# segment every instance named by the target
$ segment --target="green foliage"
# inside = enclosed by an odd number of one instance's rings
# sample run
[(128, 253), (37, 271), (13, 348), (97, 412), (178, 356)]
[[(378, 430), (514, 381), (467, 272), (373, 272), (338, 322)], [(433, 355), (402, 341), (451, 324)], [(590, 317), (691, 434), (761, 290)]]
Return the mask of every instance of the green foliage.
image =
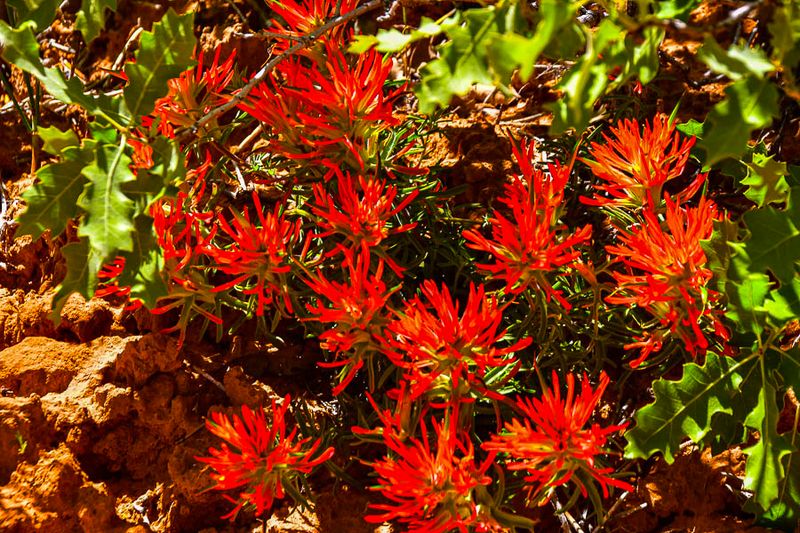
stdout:
[(97, 37), (103, 29), (105, 25), (106, 15), (106, 11), (113, 11), (117, 9), (117, 4), (116, 0), (82, 0), (81, 8), (76, 15), (76, 25), (82, 34), (86, 43), (89, 43)]
[[(66, 135), (49, 135), (45, 136), (45, 148), (55, 155), (61, 155), (61, 161), (44, 166), (37, 173), (38, 182), (21, 196), (28, 207), (18, 219), (20, 226), (18, 230), (19, 235), (29, 234), (36, 238), (48, 229), (54, 237), (64, 231), (68, 222), (79, 214), (78, 200), (83, 191), (87, 181), (83, 173), (84, 168), (94, 159), (95, 141), (85, 140), (82, 144), (78, 144), (77, 137)], [(51, 130), (39, 130), (43, 133)]]
[(748, 188), (743, 194), (760, 208), (772, 203), (785, 202), (789, 191), (789, 185), (785, 178), (788, 173), (786, 162), (777, 162), (773, 156), (767, 156), (764, 150), (758, 150), (753, 153), (749, 161), (743, 162), (747, 169), (747, 176), (741, 180), (741, 184)]
[(76, 292), (82, 295), (87, 300), (92, 297), (98, 282), (98, 273), (103, 265), (103, 261), (90, 248), (89, 239), (84, 237), (77, 242), (72, 242), (62, 247), (61, 252), (66, 262), (67, 270), (66, 277), (59, 286), (53, 300), (51, 318), (57, 324), (60, 320), (60, 313), (69, 296)]
[(624, 434), (628, 442), (624, 455), (629, 458), (647, 458), (660, 451), (668, 463), (673, 462), (682, 440), (687, 436), (695, 442), (702, 442), (711, 430), (713, 419), (718, 414), (733, 414), (732, 400), (749, 366), (753, 364), (752, 358), (741, 361), (709, 353), (703, 365), (691, 363), (685, 365), (682, 378), (678, 381), (660, 379), (652, 383), (656, 401), (636, 412), (636, 425)]
[(193, 65), (192, 54), (196, 42), (193, 32), (193, 13), (178, 15), (170, 8), (160, 22), (154, 24), (152, 32), (143, 32), (136, 55), (136, 61), (125, 65), (125, 71), (129, 81), (123, 92), (124, 100), (130, 114), (136, 117), (146, 115), (152, 112), (156, 100), (168, 93), (167, 81), (178, 76)]
[(86, 237), (90, 240), (91, 250), (99, 256), (103, 263), (112, 259), (117, 250), (131, 251), (133, 247), (132, 236), (133, 227), (132, 220), (134, 209), (133, 202), (121, 191), (121, 184), (136, 180), (130, 168), (131, 160), (125, 153), (126, 139), (123, 135), (118, 145), (104, 144), (98, 145), (95, 151), (96, 158), (82, 170), (88, 181), (78, 202), (79, 206), (85, 211), (85, 217), (78, 231), (79, 236)]
[(770, 271), (781, 284), (790, 283), (796, 274), (796, 263), (800, 258), (800, 187), (794, 187), (790, 190), (786, 210), (778, 209), (770, 206), (745, 213), (744, 220), (750, 233), (750, 238), (736, 249), (740, 252), (746, 254), (750, 261), (750, 270), (760, 273)]
[(781, 495), (780, 487), (785, 478), (785, 472), (782, 462), (783, 457), (791, 453), (792, 449), (788, 442), (777, 433), (778, 408), (776, 398), (776, 390), (767, 375), (762, 361), (761, 373), (756, 373), (761, 379), (757, 405), (748, 415), (745, 421), (745, 425), (759, 431), (759, 439), (755, 444), (742, 450), (748, 455), (743, 483), (744, 488), (754, 493), (754, 501), (763, 509), (769, 509)]
[(4, 22), (0, 20), (0, 40), (5, 44), (2, 53), (3, 58), (22, 70), (36, 77), (42, 84), (49, 94), (60, 101), (69, 104), (78, 104), (90, 113), (110, 117), (119, 118), (118, 109), (109, 97), (104, 95), (96, 96), (85, 94), (83, 85), (77, 77), (67, 78), (59, 68), (46, 68), (39, 57), (39, 44), (34, 34), (34, 23), (26, 22), (17, 29), (13, 29)]
[(56, 12), (60, 3), (58, 0), (6, 0), (5, 4), (12, 24), (19, 25), (24, 22), (29, 21), (33, 23), (37, 33), (39, 33), (46, 29), (55, 19)]
[(778, 113), (778, 92), (773, 83), (766, 79), (753, 76), (746, 76), (736, 81), (725, 89), (726, 98), (714, 106), (706, 119), (704, 137), (698, 144), (707, 154), (705, 163), (711, 165), (727, 157), (737, 158), (746, 152), (751, 131), (767, 126)]

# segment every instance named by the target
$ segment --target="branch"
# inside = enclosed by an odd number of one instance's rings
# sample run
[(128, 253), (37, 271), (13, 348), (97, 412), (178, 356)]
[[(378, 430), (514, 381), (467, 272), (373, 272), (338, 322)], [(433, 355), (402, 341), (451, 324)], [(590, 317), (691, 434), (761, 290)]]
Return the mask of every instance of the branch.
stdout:
[(235, 107), (245, 99), (254, 87), (264, 80), (283, 60), (296, 53), (311, 46), (315, 40), (332, 29), (378, 7), (383, 5), (383, 0), (369, 0), (368, 2), (347, 13), (334, 17), (315, 30), (300, 38), (298, 42), (280, 54), (264, 63), (261, 68), (239, 92), (234, 95), (224, 104), (215, 108), (197, 120), (192, 126), (188, 127), (176, 135), (176, 140), (181, 143), (185, 142), (196, 135), (200, 127), (213, 120)]

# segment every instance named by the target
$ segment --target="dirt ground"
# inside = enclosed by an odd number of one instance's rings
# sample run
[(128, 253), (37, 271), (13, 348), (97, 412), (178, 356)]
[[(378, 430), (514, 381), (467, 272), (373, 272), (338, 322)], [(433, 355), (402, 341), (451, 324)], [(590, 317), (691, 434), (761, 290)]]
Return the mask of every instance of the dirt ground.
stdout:
[[(362, 518), (373, 496), (362, 486), (343, 485), (324, 469), (315, 476), (317, 510), (303, 512), (282, 507), (262, 525), (244, 513), (232, 524), (219, 518), (230, 510), (230, 503), (206, 489), (213, 485), (206, 469), (193, 457), (205, 454), (213, 440), (203, 428), (205, 416), (212, 410), (232, 411), (243, 404), (258, 405), (289, 392), (321, 410), (330, 409), (300, 386), (298, 378), (315, 367), (305, 345), (278, 353), (255, 349), (230, 365), (220, 363), (227, 348), (191, 336), (179, 351), (175, 338), (159, 334), (160, 323), (143, 310), (132, 312), (106, 301), (70, 297), (58, 326), (49, 318), (53, 291), (65, 274), (59, 250), (64, 238), (14, 238), (13, 219), (23, 208), (17, 198), (32, 182), (30, 137), (14, 113), (0, 116), (0, 175), (8, 206), (0, 220), (0, 532), (180, 532), (247, 531), (344, 533), (391, 532), (391, 526), (369, 526)], [(637, 480), (636, 490), (613, 504), (605, 531), (634, 532), (767, 532), (751, 525), (738, 497), (745, 460), (737, 448), (712, 457), (710, 452), (687, 447), (672, 466), (655, 458)], [(507, 130), (542, 136), (550, 122), (541, 105), (554, 99), (555, 74), (542, 70), (538, 87), (522, 89), (518, 98), (507, 99), (480, 88), (454, 104), (454, 111), (441, 120), (441, 134), (433, 138), (426, 157), (441, 164), (450, 184), (468, 183), (464, 201), (473, 202), (495, 193), (511, 168)], [(259, 41), (239, 38), (243, 24), (223, 0), (155, 4), (122, 0), (106, 31), (92, 45), (83, 71), (90, 80), (112, 66), (137, 21), (144, 25), (159, 18), (168, 5), (197, 11), (202, 46), (209, 51), (220, 44), (259, 64), (265, 52)], [(671, 34), (662, 45), (662, 78), (658, 98), (652, 97), (653, 106), (668, 113), (683, 94), (682, 119), (701, 118), (722, 95), (723, 83), (697, 83), (705, 74), (691, 57), (698, 44)], [(774, 136), (783, 160), (797, 159), (800, 146), (800, 118), (794, 116)], [(70, 47), (77, 44), (72, 15), (67, 14), (55, 24), (49, 37)], [(723, 2), (714, 2), (695, 15), (712, 21)], [(55, 125), (69, 119), (69, 113), (52, 112), (44, 118)], [(540, 531), (558, 531), (552, 518), (541, 518)], [(249, 12), (248, 2), (235, 2), (242, 11)], [(293, 366), (300, 359), (306, 366)]]

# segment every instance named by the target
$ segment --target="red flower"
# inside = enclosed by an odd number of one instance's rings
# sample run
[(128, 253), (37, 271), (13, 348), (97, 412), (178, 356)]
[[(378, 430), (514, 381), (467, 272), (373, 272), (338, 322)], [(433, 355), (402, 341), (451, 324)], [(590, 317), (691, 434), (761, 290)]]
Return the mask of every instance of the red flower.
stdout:
[(253, 199), (260, 226), (252, 224), (247, 210), (242, 214), (232, 210), (233, 219), (230, 223), (220, 214), (218, 218), (218, 226), (232, 241), (228, 247), (224, 248), (208, 245), (202, 246), (202, 252), (214, 260), (213, 268), (235, 277), (231, 280), (216, 287), (215, 292), (225, 291), (241, 284), (248, 285), (242, 290), (243, 294), (257, 295), (256, 312), (258, 316), (263, 316), (265, 306), (272, 305), (276, 294), (282, 294), (284, 307), (289, 314), (293, 312), (291, 301), (288, 294), (286, 275), (290, 270), (289, 259), (290, 249), (299, 236), (300, 221), (292, 222), (285, 219), (277, 205), (272, 213), (264, 213), (258, 195), (253, 192)]
[(485, 531), (495, 530), (495, 525), (476, 500), (476, 488), (491, 484), (491, 479), (485, 475), (491, 464), (493, 454), (480, 466), (476, 465), (473, 446), (466, 435), (458, 436), (452, 416), (449, 428), (443, 428), (440, 423), (433, 421), (433, 435), (437, 443), (432, 450), (425, 422), (420, 423), (421, 435), (419, 439), (401, 437), (392, 427), (384, 428), (383, 435), (385, 444), (396, 457), (387, 456), (371, 464), (379, 478), (377, 486), (371, 489), (380, 492), (393, 503), (369, 505), (379, 514), (364, 517), (368, 522), (379, 523), (389, 520), (395, 520), (408, 525), (408, 532), (424, 533), (467, 532), (470, 527)]
[[(377, 178), (369, 179), (359, 175), (357, 184), (349, 173), (342, 174), (337, 168), (337, 193), (335, 198), (328, 193), (325, 184), (316, 182), (313, 186), (315, 203), (311, 208), (313, 214), (319, 217), (318, 226), (324, 231), (315, 235), (321, 238), (336, 234), (341, 235), (347, 239), (351, 251), (361, 250), (365, 255), (390, 235), (410, 230), (417, 225), (414, 223), (391, 227), (390, 219), (403, 210), (417, 195), (419, 191), (415, 190), (394, 206), (398, 191), (394, 185), (387, 186), (385, 181)], [(393, 260), (379, 251), (390, 268), (400, 275), (402, 270)], [(339, 244), (333, 252), (341, 251), (343, 247)]]
[[(129, 286), (120, 286), (116, 280), (124, 271), (126, 261), (125, 257), (117, 256), (112, 263), (104, 265), (97, 276), (99, 279), (108, 281), (100, 283), (93, 295), (98, 298), (102, 298), (108, 296), (116, 296), (129, 298), (132, 288)], [(133, 311), (143, 306), (143, 301), (137, 298), (129, 302), (124, 309), (127, 311)]]
[[(379, 263), (376, 273), (370, 276), (369, 268), (370, 264), (369, 255), (361, 254), (354, 262), (351, 256), (346, 262), (349, 275), (345, 276), (346, 281), (342, 283), (330, 281), (323, 275), (312, 276), (305, 282), (321, 297), (313, 304), (307, 304), (307, 309), (314, 317), (305, 320), (314, 320), (332, 327), (319, 336), (323, 348), (334, 353), (340, 360), (330, 363), (319, 363), (324, 367), (343, 367), (340, 377), (340, 384), (333, 389), (334, 395), (338, 395), (352, 380), (358, 371), (367, 363), (370, 376), (370, 389), (374, 389), (374, 372), (372, 366), (372, 359), (380, 350), (379, 338), (384, 326), (389, 322), (387, 302), (390, 296), (401, 287), (398, 286), (389, 290), (381, 279), (383, 271), (383, 262)], [(326, 308), (321, 299), (323, 297), (330, 302), (330, 306)]]
[(573, 374), (567, 374), (567, 397), (562, 399), (557, 375), (553, 371), (553, 391), (545, 388), (540, 398), (517, 399), (516, 408), (524, 417), (522, 421), (515, 419), (505, 424), (504, 433), (494, 436), (481, 446), (487, 451), (508, 454), (511, 461), (507, 465), (510, 470), (523, 470), (526, 474), (525, 481), (532, 484), (529, 488), (529, 498), (537, 500), (544, 495), (546, 499), (555, 487), (574, 481), (579, 487), (583, 495), (587, 494), (586, 483), (592, 479), (600, 483), (604, 496), (608, 496), (608, 484), (628, 491), (633, 488), (628, 484), (609, 476), (613, 469), (598, 466), (596, 456), (607, 453), (604, 449), (608, 435), (623, 429), (625, 425), (608, 426), (602, 429), (597, 423), (586, 429), (585, 427), (610, 380), (605, 373), (601, 374), (599, 387), (593, 392), (585, 374), (583, 378), (580, 395), (575, 395), (575, 378)]
[[(656, 115), (651, 124), (645, 123), (643, 134), (637, 120), (622, 120), (610, 130), (611, 135), (603, 134), (604, 143), (592, 143), (590, 147), (591, 159), (582, 159), (592, 170), (597, 177), (605, 182), (594, 186), (598, 191), (605, 192), (608, 196), (595, 195), (593, 199), (581, 198), (583, 202), (590, 205), (642, 207), (659, 203), (665, 183), (682, 175), (695, 142), (695, 137), (683, 139), (666, 116)], [(678, 197), (679, 202), (692, 197), (702, 184), (706, 175), (701, 173)]]
[(591, 227), (587, 225), (566, 237), (562, 235), (564, 226), (558, 224), (564, 192), (572, 168), (555, 164), (549, 165), (549, 176), (531, 165), (534, 146), (523, 142), (518, 149), (514, 146), (514, 153), (523, 173), (522, 179), (515, 176), (512, 184), (506, 185), (505, 195), (498, 200), (512, 210), (510, 220), (495, 210), (489, 221), (492, 228), (492, 238), (488, 239), (477, 230), (467, 230), (463, 232), (468, 247), (491, 254), (496, 262), (492, 264), (478, 264), (479, 268), (506, 282), (506, 290), (513, 294), (518, 294), (530, 287), (537, 287), (545, 292), (547, 298), (555, 297), (567, 311), (571, 306), (547, 280), (545, 274), (576, 260), (580, 254), (571, 247), (588, 240), (591, 235)]
[(296, 480), (333, 456), (334, 450), (330, 447), (317, 454), (321, 444), (320, 438), (309, 445), (311, 438), (296, 440), (297, 427), (286, 436), (285, 416), (291, 398), (287, 395), (280, 406), (273, 399), (270, 425), (262, 407), (253, 412), (247, 405), (242, 406), (242, 418), (235, 415), (229, 417), (218, 412), (212, 413), (211, 420), (206, 421), (207, 430), (225, 441), (219, 449), (209, 448), (210, 457), (195, 457), (200, 461), (208, 464), (216, 472), (210, 476), (216, 483), (213, 489), (220, 490), (241, 489), (237, 500), (225, 496), (236, 505), (232, 512), (222, 518), (234, 519), (242, 507), (253, 505), (258, 516), (271, 509), (274, 499), (284, 498), (284, 486), (292, 486), (294, 493), (298, 492)]
[(443, 392), (448, 399), (463, 399), (471, 389), (491, 395), (482, 380), (488, 367), (507, 367), (513, 373), (515, 364), (507, 355), (525, 348), (533, 342), (529, 337), (503, 349), (494, 346), (504, 338), (505, 331), (499, 332), (504, 306), (500, 306), (495, 298), (486, 298), (482, 284), (478, 289), (471, 285), (466, 305), (460, 314), (458, 303), (454, 302), (446, 286), (440, 291), (434, 282), (427, 280), (422, 283), (421, 290), (427, 301), (427, 305), (418, 296), (410, 301), (389, 325), (383, 339), (384, 353), (399, 367), (403, 369), (412, 399), (434, 389)]
[(392, 103), (402, 88), (385, 97), (383, 89), (391, 68), (391, 61), (385, 61), (378, 52), (371, 50), (357, 57), (354, 65), (349, 61), (338, 44), (326, 43), (326, 61), (322, 67), (316, 64), (309, 66), (300, 60), (282, 62), (279, 72), (251, 91), (247, 102), (240, 105), (241, 109), (271, 127), (277, 137), (273, 142), (274, 149), (289, 158), (308, 160), (317, 164), (332, 167), (345, 163), (355, 170), (362, 171), (377, 158), (377, 133), (397, 123), (392, 114)]
[[(337, 2), (329, 0), (307, 0), (300, 2), (293, 0), (269, 0), (269, 6), (271, 10), (285, 21), (285, 25), (273, 19), (275, 33), (286, 35), (286, 39), (277, 39), (273, 53), (278, 54), (295, 44), (299, 38), (304, 37), (318, 28), (334, 17)], [(332, 42), (344, 47), (343, 38), (346, 32), (341, 25), (334, 28), (321, 37), (320, 40)], [(340, 14), (348, 13), (356, 8), (359, 0), (342, 0), (340, 7)], [(312, 50), (304, 49), (300, 53), (312, 58), (317, 57)]]
[[(713, 274), (706, 266), (707, 258), (700, 244), (701, 240), (710, 238), (717, 213), (715, 203), (703, 197), (696, 208), (682, 208), (667, 196), (666, 203), (665, 229), (652, 209), (644, 209), (642, 222), (629, 233), (621, 230), (619, 237), (620, 245), (606, 246), (607, 251), (628, 267), (626, 272), (612, 272), (619, 289), (605, 299), (611, 304), (636, 305), (645, 309), (657, 318), (683, 341), (687, 350), (693, 354), (704, 353), (709, 344), (701, 328), (701, 317), (709, 317), (718, 335), (726, 339), (728, 334), (711, 305), (719, 299), (719, 294), (706, 287)], [(664, 335), (651, 333), (625, 348), (641, 348), (641, 356), (630, 364), (636, 368), (651, 352), (659, 350)]]
[(192, 126), (196, 120), (209, 111), (227, 101), (225, 90), (232, 80), (235, 55), (235, 49), (224, 62), (220, 63), (221, 48), (217, 48), (211, 66), (204, 66), (204, 53), (200, 51), (197, 68), (184, 71), (179, 77), (168, 81), (169, 93), (156, 101), (154, 110), (150, 116), (143, 119), (143, 124), (148, 128), (153, 122), (158, 121), (158, 130), (161, 134), (171, 138), (175, 136), (175, 128)]

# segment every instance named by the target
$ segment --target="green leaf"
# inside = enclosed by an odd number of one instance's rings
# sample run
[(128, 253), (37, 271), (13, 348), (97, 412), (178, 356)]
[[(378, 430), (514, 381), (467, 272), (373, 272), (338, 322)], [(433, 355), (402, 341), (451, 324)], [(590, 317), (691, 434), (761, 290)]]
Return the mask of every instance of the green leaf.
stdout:
[(771, 203), (777, 203), (786, 202), (789, 186), (785, 179), (787, 172), (787, 163), (775, 161), (773, 156), (768, 156), (757, 152), (752, 155), (752, 161), (744, 163), (748, 170), (747, 175), (740, 183), (748, 187), (744, 194), (761, 208)]
[(754, 356), (738, 361), (728, 357), (708, 353), (703, 366), (693, 363), (685, 364), (682, 378), (678, 381), (658, 380), (653, 383), (655, 401), (639, 410), (635, 415), (636, 425), (625, 433), (628, 443), (625, 449), (625, 458), (647, 458), (660, 451), (668, 463), (672, 463), (683, 439), (688, 436), (694, 442), (702, 442), (711, 429), (712, 418), (719, 413), (732, 414), (734, 401), (744, 374), (754, 363)]
[[(782, 461), (782, 466), (786, 474), (778, 487), (779, 498), (767, 509), (763, 512), (758, 522), (761, 525), (765, 525), (785, 531), (790, 531), (800, 523), (800, 452), (796, 449), (791, 453), (785, 456)], [(795, 440), (800, 442), (800, 437), (795, 436)]]
[(76, 26), (81, 32), (87, 44), (96, 38), (105, 27), (106, 15), (106, 11), (114, 11), (118, 8), (116, 0), (82, 0), (81, 8), (76, 15)]
[(60, 1), (58, 0), (6, 0), (6, 4), (9, 14), (14, 16), (8, 20), (14, 21), (15, 26), (19, 26), (24, 22), (30, 21), (35, 25), (36, 33), (41, 33), (52, 23), (55, 18)]
[(700, 4), (699, 0), (663, 0), (655, 2), (655, 15), (659, 18), (663, 19), (676, 18), (683, 20), (687, 19), (690, 12)]
[(74, 132), (70, 129), (62, 131), (54, 127), (39, 127), (36, 132), (43, 141), (43, 150), (53, 155), (60, 155), (65, 148), (72, 147), (76, 147), (80, 145), (80, 140)]
[(680, 124), (676, 125), (676, 129), (681, 132), (689, 136), (697, 137), (698, 139), (702, 139), (704, 132), (704, 122), (699, 122), (695, 119), (691, 119), (685, 123)]
[(194, 13), (190, 12), (184, 15), (178, 15), (170, 8), (161, 20), (153, 25), (153, 32), (144, 32), (140, 40), (135, 62), (126, 64), (125, 69), (129, 82), (123, 91), (123, 96), (129, 112), (135, 117), (145, 116), (152, 112), (156, 100), (166, 95), (168, 91), (167, 82), (171, 79), (177, 77), (195, 63), (191, 58), (196, 42), (193, 32), (193, 23)]
[(356, 35), (350, 45), (348, 50), (353, 53), (364, 53), (374, 45), (378, 51), (386, 53), (395, 53), (400, 51), (409, 44), (416, 41), (438, 35), (442, 30), (441, 26), (430, 19), (426, 17), (422, 17), (419, 27), (414, 29), (411, 33), (402, 33), (395, 29), (381, 30), (375, 35)]
[(594, 114), (594, 103), (605, 91), (609, 84), (609, 73), (616, 63), (606, 58), (600, 62), (600, 57), (609, 46), (623, 34), (623, 30), (606, 18), (594, 32), (587, 32), (587, 46), (585, 52), (559, 83), (557, 87), (565, 93), (557, 102), (544, 106), (553, 112), (553, 122), (550, 129), (550, 135), (559, 135), (570, 129), (582, 131), (587, 127)]
[(704, 62), (714, 71), (725, 76), (734, 81), (740, 79), (744, 76), (750, 74), (756, 77), (763, 77), (775, 68), (766, 56), (765, 52), (758, 48), (751, 48), (746, 44), (739, 46), (731, 46), (728, 50), (724, 50), (713, 37), (708, 36), (705, 40), (704, 44), (698, 52), (697, 57)]
[(149, 143), (153, 150), (153, 166), (149, 169), (139, 169), (135, 180), (123, 184), (121, 188), (128, 198), (133, 199), (136, 205), (135, 211), (136, 215), (147, 214), (152, 203), (166, 193), (170, 185), (181, 183), (186, 176), (185, 157), (179, 146), (174, 140), (160, 136)]
[(60, 320), (60, 313), (68, 297), (74, 292), (78, 292), (87, 300), (93, 296), (98, 283), (97, 275), (105, 262), (91, 251), (88, 238), (82, 238), (77, 242), (70, 243), (61, 248), (61, 252), (66, 261), (67, 272), (64, 280), (58, 287), (53, 300), (51, 318), (57, 325)]
[(132, 239), (134, 204), (121, 190), (122, 185), (135, 179), (129, 167), (131, 160), (124, 152), (127, 145), (123, 136), (117, 145), (104, 144), (97, 147), (95, 158), (82, 172), (88, 181), (78, 202), (87, 214), (78, 229), (78, 235), (89, 239), (91, 250), (99, 259), (102, 264), (110, 260), (121, 250), (132, 251), (133, 247)]
[(488, 57), (492, 68), (498, 75), (500, 80), (510, 80), (513, 71), (519, 68), (520, 77), (523, 81), (527, 81), (533, 73), (535, 62), (548, 45), (565, 26), (572, 24), (575, 10), (571, 3), (560, 0), (542, 0), (539, 4), (538, 15), (539, 19), (531, 37), (526, 37), (516, 33), (508, 32), (495, 36), (489, 44)]
[(754, 130), (769, 125), (778, 112), (778, 93), (774, 83), (769, 80), (752, 76), (746, 76), (736, 81), (725, 89), (726, 98), (714, 106), (706, 119), (704, 137), (698, 144), (707, 154), (706, 164), (711, 165), (727, 157), (738, 159), (747, 149), (750, 133)]
[(787, 440), (777, 433), (777, 423), (779, 411), (776, 400), (777, 392), (763, 369), (759, 376), (762, 381), (756, 408), (749, 414), (745, 421), (745, 425), (757, 430), (759, 434), (759, 439), (757, 443), (742, 450), (748, 455), (743, 483), (744, 488), (754, 492), (754, 501), (764, 510), (769, 509), (780, 496), (780, 487), (785, 478), (785, 473), (781, 458), (792, 452)]
[(780, 288), (770, 291), (769, 296), (764, 305), (771, 324), (775, 327), (779, 329), (783, 328), (785, 324), (791, 321), (796, 320), (800, 317), (800, 280), (796, 277), (789, 283), (783, 284)]
[(70, 146), (63, 149), (63, 161), (46, 165), (37, 171), (37, 183), (21, 196), (28, 206), (18, 219), (20, 225), (18, 235), (30, 234), (36, 239), (48, 228), (53, 236), (58, 236), (64, 231), (68, 222), (80, 214), (78, 199), (82, 193), (87, 182), (83, 174), (84, 169), (94, 158), (93, 150), (96, 144), (93, 140), (86, 140), (83, 147)]
[(133, 234), (133, 251), (120, 254), (126, 259), (124, 270), (117, 280), (120, 286), (131, 286), (130, 299), (141, 299), (147, 307), (151, 309), (155, 307), (158, 299), (167, 295), (168, 291), (162, 273), (164, 263), (162, 253), (153, 230), (153, 219), (147, 215), (138, 215), (135, 220), (135, 230)]
[(795, 264), (800, 258), (800, 187), (793, 187), (790, 191), (786, 209), (782, 210), (771, 207), (767, 207), (745, 213), (743, 217), (751, 236), (739, 250), (746, 254), (750, 261), (750, 271), (757, 273), (771, 271), (781, 284), (790, 284), (795, 277), (796, 269)]
[(118, 120), (124, 120), (115, 112), (116, 107), (110, 98), (103, 95), (95, 97), (84, 93), (84, 87), (77, 76), (67, 79), (62, 71), (57, 68), (46, 68), (39, 57), (39, 45), (33, 32), (33, 23), (26, 23), (17, 29), (13, 29), (4, 22), (0, 20), (0, 40), (3, 44), (2, 57), (22, 70), (31, 74), (41, 82), (49, 94), (60, 101), (69, 104), (78, 104), (91, 114), (105, 114), (111, 116)]

